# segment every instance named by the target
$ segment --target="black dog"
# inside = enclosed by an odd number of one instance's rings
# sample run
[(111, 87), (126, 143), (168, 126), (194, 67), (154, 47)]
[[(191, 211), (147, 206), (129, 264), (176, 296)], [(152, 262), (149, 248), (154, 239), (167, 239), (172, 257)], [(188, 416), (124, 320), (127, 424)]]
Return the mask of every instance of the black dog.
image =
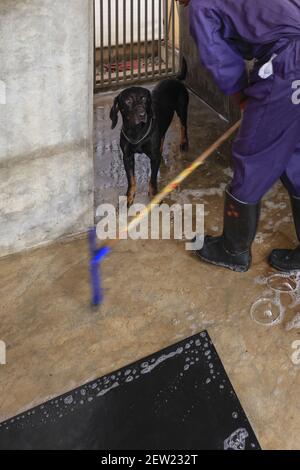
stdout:
[(134, 153), (144, 153), (151, 159), (151, 177), (149, 185), (149, 194), (150, 198), (154, 197), (158, 192), (157, 185), (157, 177), (162, 158), (162, 151), (165, 135), (172, 121), (175, 111), (179, 117), (181, 124), (181, 136), (180, 147), (182, 151), (188, 150), (188, 141), (187, 124), (189, 97), (187, 89), (179, 80), (171, 79), (166, 79), (157, 85), (151, 94), (147, 89), (140, 87), (130, 87), (116, 97), (110, 113), (110, 117), (112, 121), (112, 129), (114, 129), (118, 121), (118, 112), (121, 112), (123, 121), (120, 144), (123, 154), (123, 159), (128, 181), (127, 201), (129, 206), (133, 203), (136, 191), (136, 183), (134, 171)]

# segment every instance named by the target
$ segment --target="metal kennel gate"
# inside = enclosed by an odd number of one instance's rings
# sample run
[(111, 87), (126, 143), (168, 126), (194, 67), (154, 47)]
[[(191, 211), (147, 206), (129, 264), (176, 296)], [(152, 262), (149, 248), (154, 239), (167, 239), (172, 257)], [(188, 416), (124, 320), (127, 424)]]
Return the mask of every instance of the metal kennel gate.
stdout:
[(178, 69), (179, 55), (178, 51), (179, 35), (179, 25), (178, 12), (175, 0), (94, 0), (95, 30), (95, 54), (94, 83), (95, 91), (119, 85), (130, 84), (147, 80), (174, 75)]

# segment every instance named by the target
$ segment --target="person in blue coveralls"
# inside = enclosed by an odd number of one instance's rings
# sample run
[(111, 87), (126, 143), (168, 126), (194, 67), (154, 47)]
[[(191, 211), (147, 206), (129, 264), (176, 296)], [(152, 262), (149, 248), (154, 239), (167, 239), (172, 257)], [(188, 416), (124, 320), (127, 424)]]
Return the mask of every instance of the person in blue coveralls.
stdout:
[[(189, 6), (190, 30), (199, 51), (202, 63), (211, 73), (215, 81), (224, 94), (234, 96), (244, 110), (241, 128), (233, 146), (233, 156), (234, 176), (225, 193), (224, 228), (222, 236), (216, 237), (206, 236), (203, 248), (196, 253), (204, 261), (236, 271), (247, 271), (251, 264), (251, 246), (255, 236), (259, 220), (261, 199), (277, 180), (281, 179), (289, 193), (298, 240), (300, 241), (300, 77), (300, 0), (178, 0), (182, 5)], [(274, 249), (269, 257), (270, 264), (277, 269), (283, 271), (300, 270), (300, 245), (295, 249)], [(249, 78), (246, 68), (245, 60), (254, 60), (254, 67)]]

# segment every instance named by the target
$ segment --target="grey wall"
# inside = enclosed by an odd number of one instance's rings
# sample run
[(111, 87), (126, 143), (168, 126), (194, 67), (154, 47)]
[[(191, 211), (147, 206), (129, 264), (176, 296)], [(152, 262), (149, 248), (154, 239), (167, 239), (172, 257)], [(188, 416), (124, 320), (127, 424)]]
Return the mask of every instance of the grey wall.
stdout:
[(86, 230), (93, 222), (93, 162), (92, 135), (93, 69), (93, 2), (89, 0), (0, 0), (0, 7), (0, 256), (11, 253), (71, 234)]
[(206, 102), (218, 112), (227, 118), (231, 121), (235, 121), (239, 118), (240, 114), (237, 106), (235, 106), (231, 99), (225, 96), (218, 88), (213, 81), (211, 76), (207, 70), (201, 65), (200, 57), (195, 43), (190, 34), (188, 12), (188, 8), (180, 8), (180, 19), (181, 51), (181, 55), (186, 59), (188, 67), (188, 74), (186, 84)]

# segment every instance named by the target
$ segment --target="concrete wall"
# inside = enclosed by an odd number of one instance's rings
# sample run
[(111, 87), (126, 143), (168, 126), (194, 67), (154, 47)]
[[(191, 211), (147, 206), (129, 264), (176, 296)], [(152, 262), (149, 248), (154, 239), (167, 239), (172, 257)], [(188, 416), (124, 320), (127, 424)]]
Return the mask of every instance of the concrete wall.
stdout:
[(93, 58), (93, 2), (89, 0), (0, 0), (0, 7), (0, 155), (0, 256), (8, 254), (71, 234), (86, 230), (93, 222), (93, 150), (92, 146)]

